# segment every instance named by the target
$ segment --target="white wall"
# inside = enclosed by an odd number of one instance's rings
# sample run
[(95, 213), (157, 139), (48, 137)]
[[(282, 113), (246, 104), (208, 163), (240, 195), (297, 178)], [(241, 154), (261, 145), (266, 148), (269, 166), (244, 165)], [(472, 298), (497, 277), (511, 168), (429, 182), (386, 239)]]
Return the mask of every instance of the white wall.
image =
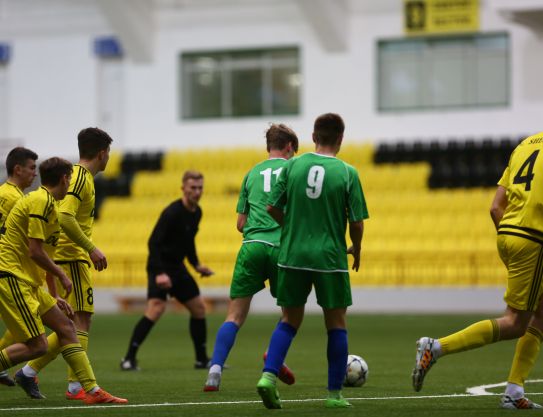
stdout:
[[(213, 7), (163, 7), (155, 13), (154, 56), (150, 64), (135, 64), (128, 58), (123, 63), (124, 103), (122, 137), (114, 138), (117, 148), (128, 150), (182, 148), (199, 146), (262, 145), (263, 132), (268, 122), (280, 120), (292, 126), (304, 140), (309, 140), (313, 118), (322, 112), (333, 111), (341, 113), (347, 122), (347, 139), (374, 140), (404, 138), (440, 138), (528, 133), (543, 130), (539, 120), (543, 114), (543, 84), (540, 80), (543, 73), (543, 39), (523, 26), (511, 23), (500, 16), (489, 1), (482, 1), (481, 32), (508, 31), (511, 37), (512, 102), (508, 108), (379, 114), (376, 110), (376, 43), (378, 39), (402, 37), (401, 1), (370, 13), (362, 7), (352, 8), (346, 26), (348, 45), (347, 52), (331, 53), (324, 51), (315, 34), (295, 3), (288, 0), (260, 0), (251, 7), (236, 1), (228, 7), (215, 2)], [(11, 16), (0, 16), (0, 42), (10, 42), (13, 49), (13, 57), (7, 68), (9, 84), (8, 125), (0, 130), (12, 138), (19, 138), (44, 157), (53, 154), (75, 156), (75, 137), (80, 128), (98, 123), (97, 95), (98, 63), (92, 52), (92, 40), (99, 35), (110, 34), (112, 30), (98, 7), (91, 7), (88, 2), (55, 0), (46, 12), (26, 14), (21, 8)], [(185, 51), (245, 47), (264, 47), (277, 45), (297, 45), (301, 48), (303, 81), (301, 115), (294, 117), (284, 117), (273, 120), (266, 117), (203, 121), (184, 121), (179, 118), (179, 54)], [(33, 0), (24, 0), (21, 4), (31, 5)], [(69, 14), (64, 9), (74, 7)]]

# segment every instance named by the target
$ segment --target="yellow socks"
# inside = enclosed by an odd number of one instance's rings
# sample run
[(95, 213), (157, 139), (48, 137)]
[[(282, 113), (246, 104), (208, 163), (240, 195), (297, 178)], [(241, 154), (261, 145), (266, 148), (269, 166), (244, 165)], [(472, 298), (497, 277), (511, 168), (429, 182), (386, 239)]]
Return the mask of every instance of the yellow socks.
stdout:
[[(85, 352), (88, 352), (88, 332), (83, 331), (81, 330), (77, 330), (77, 336), (82, 348), (83, 348)], [(69, 382), (73, 382), (78, 381), (77, 377), (75, 373), (71, 367), (69, 367), (68, 370), (68, 380)]]
[(529, 327), (524, 335), (518, 340), (508, 380), (508, 382), (521, 386), (523, 386), (525, 381), (533, 367), (539, 355), (541, 343), (543, 339), (543, 333), (535, 327)]
[(499, 340), (499, 329), (497, 321), (493, 319), (491, 320), (484, 320), (476, 323), (458, 332), (440, 339), (439, 340), (441, 347), (442, 355), (459, 352), (476, 348), (495, 342)]
[(6, 349), (4, 349), (0, 351), (0, 371), (3, 371), (8, 369), (12, 367), (13, 365), (9, 357), (8, 357)]
[(95, 377), (86, 353), (79, 343), (75, 344), (69, 344), (61, 347), (61, 352), (65, 360), (74, 372), (75, 374), (75, 379), (79, 381), (86, 392), (90, 391), (97, 386)]
[(26, 364), (38, 373), (57, 357), (60, 352), (60, 347), (58, 338), (57, 333), (53, 332), (47, 337), (48, 345), (47, 352), (42, 356), (36, 359), (30, 361)]

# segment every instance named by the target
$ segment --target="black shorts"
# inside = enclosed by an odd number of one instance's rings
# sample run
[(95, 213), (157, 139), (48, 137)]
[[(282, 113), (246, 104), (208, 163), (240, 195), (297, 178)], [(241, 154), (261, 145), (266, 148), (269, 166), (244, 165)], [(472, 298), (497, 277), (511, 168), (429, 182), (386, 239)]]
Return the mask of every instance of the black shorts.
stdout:
[(173, 286), (169, 289), (161, 289), (156, 284), (156, 279), (157, 274), (148, 271), (148, 287), (147, 298), (158, 298), (166, 301), (168, 295), (176, 298), (179, 302), (184, 303), (200, 295), (199, 288), (194, 279), (186, 270), (177, 270), (173, 271), (166, 271), (170, 278)]

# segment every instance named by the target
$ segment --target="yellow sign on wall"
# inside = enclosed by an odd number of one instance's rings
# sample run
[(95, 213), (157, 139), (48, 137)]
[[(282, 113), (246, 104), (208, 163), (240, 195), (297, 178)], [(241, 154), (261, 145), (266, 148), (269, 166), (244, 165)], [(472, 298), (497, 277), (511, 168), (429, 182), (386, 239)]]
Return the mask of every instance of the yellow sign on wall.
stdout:
[(406, 34), (411, 35), (442, 34), (464, 32), (473, 32), (479, 30), (479, 0), (404, 0), (404, 29)]

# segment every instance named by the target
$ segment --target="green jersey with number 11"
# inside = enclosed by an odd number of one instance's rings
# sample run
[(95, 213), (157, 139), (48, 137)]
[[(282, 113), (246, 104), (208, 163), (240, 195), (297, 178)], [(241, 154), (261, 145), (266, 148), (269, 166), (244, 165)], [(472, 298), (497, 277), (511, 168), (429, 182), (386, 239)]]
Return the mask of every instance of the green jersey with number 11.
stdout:
[(255, 166), (248, 172), (243, 181), (238, 201), (237, 210), (238, 213), (248, 215), (243, 231), (244, 238), (243, 243), (260, 242), (275, 246), (279, 245), (281, 232), (280, 227), (277, 223), (266, 211), (268, 196), (271, 190), (287, 161), (282, 158), (271, 158), (260, 163)]
[(358, 173), (355, 168), (337, 158), (315, 153), (307, 153), (288, 161), (271, 193), (268, 203), (277, 208), (284, 209), (285, 214), (278, 265), (282, 267), (325, 272), (348, 272), (347, 250), (345, 237), (347, 222), (357, 222), (369, 217)]

